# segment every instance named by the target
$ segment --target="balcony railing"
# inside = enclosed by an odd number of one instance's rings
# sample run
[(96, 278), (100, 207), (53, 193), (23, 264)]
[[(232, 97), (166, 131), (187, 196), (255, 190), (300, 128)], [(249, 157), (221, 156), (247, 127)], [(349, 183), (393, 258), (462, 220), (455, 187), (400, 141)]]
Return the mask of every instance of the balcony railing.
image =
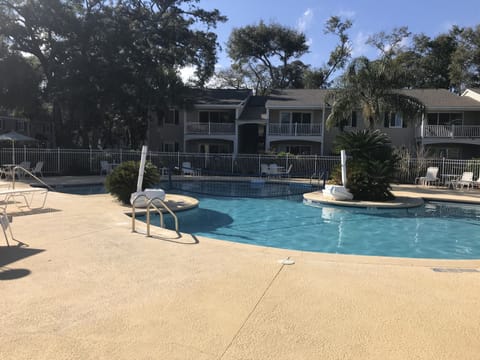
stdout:
[(187, 123), (186, 130), (186, 134), (211, 135), (235, 135), (235, 123), (207, 123), (191, 122)]
[(322, 128), (321, 124), (299, 124), (295, 123), (293, 124), (269, 124), (269, 135), (274, 136), (313, 136), (322, 135)]
[(420, 136), (424, 138), (480, 138), (480, 126), (449, 125), (424, 125), (423, 128), (423, 134), (421, 131)]

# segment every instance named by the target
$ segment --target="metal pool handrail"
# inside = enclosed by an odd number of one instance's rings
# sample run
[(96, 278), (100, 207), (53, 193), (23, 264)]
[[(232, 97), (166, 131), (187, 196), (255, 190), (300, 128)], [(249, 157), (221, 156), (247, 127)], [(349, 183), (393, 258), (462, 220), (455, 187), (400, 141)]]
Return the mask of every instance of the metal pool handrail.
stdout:
[(175, 230), (178, 234), (179, 230), (178, 219), (175, 213), (166, 205), (164, 201), (157, 197), (152, 198), (148, 198), (145, 194), (138, 194), (132, 202), (132, 232), (135, 232), (135, 204), (136, 200), (142, 198), (142, 197), (147, 199), (146, 215), (147, 231), (147, 236), (150, 236), (150, 208), (152, 207), (156, 210), (160, 217), (160, 225), (163, 229), (165, 227), (163, 213), (152, 201), (158, 201), (163, 207), (166, 211), (170, 213), (174, 219), (175, 223)]
[(21, 170), (39, 182), (46, 187), (51, 191), (55, 191), (52, 187), (33, 174), (33, 173), (26, 169), (21, 166), (15, 166), (12, 170), (12, 188), (15, 189), (15, 174), (17, 169), (20, 170)]

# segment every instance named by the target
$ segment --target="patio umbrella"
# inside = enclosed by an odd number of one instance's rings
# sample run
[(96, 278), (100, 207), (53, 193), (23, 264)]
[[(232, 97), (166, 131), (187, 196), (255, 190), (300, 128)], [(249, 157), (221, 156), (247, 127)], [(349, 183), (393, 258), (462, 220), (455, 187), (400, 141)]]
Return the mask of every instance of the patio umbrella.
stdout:
[(11, 141), (12, 145), (12, 164), (16, 164), (15, 159), (15, 142), (36, 142), (37, 140), (31, 137), (18, 133), (14, 131), (10, 131), (10, 132), (2, 134), (0, 134), (0, 141)]

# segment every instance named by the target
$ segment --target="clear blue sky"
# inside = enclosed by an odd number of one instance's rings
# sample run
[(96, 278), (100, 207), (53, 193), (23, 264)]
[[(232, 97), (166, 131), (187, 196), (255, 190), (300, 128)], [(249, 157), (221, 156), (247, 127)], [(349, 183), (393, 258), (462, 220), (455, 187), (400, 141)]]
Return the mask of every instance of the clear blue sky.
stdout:
[[(450, 29), (452, 25), (467, 26), (474, 26), (480, 23), (480, 0), (405, 0), (401, 1), (375, 0), (297, 0), (290, 1), (282, 0), (201, 0), (199, 4), (203, 8), (209, 10), (216, 8), (224, 15), (228, 17), (228, 21), (224, 24), (220, 24), (216, 30), (219, 41), (225, 51), (225, 44), (233, 28), (258, 23), (261, 19), (268, 23), (272, 21), (301, 30), (305, 33), (310, 44), (310, 53), (301, 58), (305, 63), (320, 67), (328, 58), (329, 53), (337, 40), (332, 36), (323, 35), (323, 31), (326, 20), (333, 15), (351, 18), (353, 25), (349, 32), (352, 43), (354, 56), (365, 55), (370, 57), (375, 56), (375, 51), (363, 43), (371, 35), (381, 31), (390, 32), (394, 27), (407, 26), (413, 34), (424, 33), (429, 36), (433, 37)], [(230, 61), (224, 51), (219, 53), (218, 66), (223, 67), (229, 67)]]

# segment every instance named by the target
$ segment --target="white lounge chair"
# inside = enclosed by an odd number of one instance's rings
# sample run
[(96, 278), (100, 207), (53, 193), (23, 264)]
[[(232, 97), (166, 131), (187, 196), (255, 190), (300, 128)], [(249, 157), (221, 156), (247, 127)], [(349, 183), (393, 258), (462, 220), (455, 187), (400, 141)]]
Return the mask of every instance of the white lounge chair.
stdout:
[(183, 175), (189, 175), (193, 176), (198, 174), (198, 171), (193, 168), (190, 162), (183, 162), (182, 164), (182, 168), (181, 170)]
[(480, 190), (480, 172), (478, 177), (477, 180), (473, 181), (472, 187), (479, 188)]
[(39, 175), (41, 176), (39, 177), (43, 177), (43, 175), (42, 170), (44, 162), (42, 161), (38, 161), (35, 166), (35, 167), (30, 170), (32, 174), (36, 176)]
[(261, 167), (260, 172), (260, 176), (268, 176), (269, 174), (269, 165), (267, 164), (261, 163), (260, 166)]
[(278, 176), (279, 174), (279, 169), (277, 164), (273, 163), (271, 164), (269, 164), (268, 169), (269, 172), (268, 172), (270, 176)]
[(458, 180), (453, 182), (454, 187), (458, 189), (462, 188), (466, 186), (468, 190), (471, 186), (473, 188), (474, 183), (473, 180), (473, 172), (463, 172), (462, 177)]
[(290, 175), (291, 169), (292, 171), (293, 164), (290, 164), (287, 170), (285, 171), (279, 171), (278, 174), (279, 176), (284, 177), (289, 177)]
[(416, 184), (421, 184), (427, 186), (430, 184), (438, 184), (440, 180), (437, 176), (438, 172), (438, 167), (428, 167), (427, 170), (426, 175), (423, 177), (418, 177), (414, 180)]
[(7, 229), (10, 234), (10, 236), (11, 240), (15, 240), (10, 224), (11, 222), (11, 218), (6, 212), (4, 208), (3, 210), (0, 214), (0, 226), (2, 229), (5, 239), (7, 246), (10, 246), (8, 238)]
[(31, 165), (30, 161), (24, 161), (17, 165), (16, 174), (20, 179), (20, 177), (24, 178), (26, 174), (26, 172), (21, 169), (24, 169), (30, 171)]
[[(16, 203), (16, 199), (20, 198), (24, 200), (24, 205), (29, 209), (33, 209), (34, 204), (36, 208), (44, 208), (46, 201), (48, 193), (48, 188), (31, 187), (27, 187), (27, 188), (0, 190), (0, 197), (4, 197), (0, 202), (4, 203), (0, 205), (5, 211), (11, 200)], [(35, 195), (38, 194), (44, 196), (39, 201), (34, 203)]]
[(100, 161), (100, 174), (101, 176), (103, 172), (106, 176), (107, 175), (111, 172), (112, 168), (112, 165), (107, 161)]

